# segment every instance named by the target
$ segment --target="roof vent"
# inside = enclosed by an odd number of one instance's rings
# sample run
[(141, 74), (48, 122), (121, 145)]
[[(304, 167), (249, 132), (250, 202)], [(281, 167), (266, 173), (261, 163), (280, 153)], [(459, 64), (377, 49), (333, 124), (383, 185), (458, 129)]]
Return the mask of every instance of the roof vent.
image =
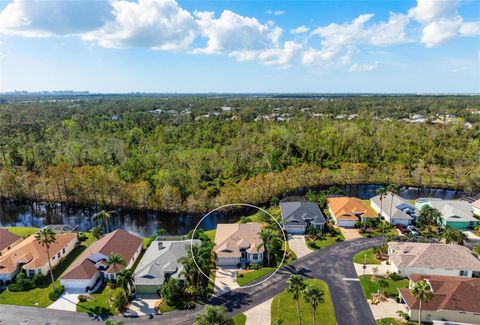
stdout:
[(161, 241), (159, 241), (158, 244), (158, 249), (161, 250), (164, 248), (163, 242)]

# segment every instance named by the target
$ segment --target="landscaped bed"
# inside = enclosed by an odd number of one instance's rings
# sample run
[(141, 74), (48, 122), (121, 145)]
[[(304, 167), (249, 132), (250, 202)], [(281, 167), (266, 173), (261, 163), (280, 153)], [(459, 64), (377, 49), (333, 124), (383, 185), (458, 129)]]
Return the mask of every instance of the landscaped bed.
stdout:
[(334, 233), (327, 233), (321, 238), (314, 240), (310, 239), (309, 235), (306, 237), (307, 245), (309, 248), (314, 249), (318, 249), (325, 248), (345, 239), (343, 235), (340, 230), (336, 229)]
[(354, 256), (353, 261), (354, 263), (363, 264), (381, 264), (381, 261), (376, 258), (374, 253), (374, 249), (370, 247), (370, 249), (365, 250), (358, 253)]
[[(361, 286), (367, 299), (371, 299), (372, 295), (380, 291), (384, 290), (385, 295), (393, 298), (394, 297), (398, 296), (398, 288), (404, 288), (408, 287), (409, 281), (408, 279), (394, 280), (377, 276), (371, 275), (363, 275), (359, 277)], [(379, 280), (383, 280), (387, 282), (387, 286), (383, 289), (381, 288)]]
[(113, 304), (111, 300), (113, 299), (115, 293), (121, 291), (121, 288), (113, 288), (104, 285), (95, 293), (88, 295), (92, 297), (92, 299), (85, 302), (78, 302), (77, 307), (77, 312), (82, 312), (87, 313), (93, 315), (113, 315), (117, 314), (117, 311)]
[(377, 320), (377, 325), (415, 325), (418, 323), (412, 322), (407, 322), (401, 319), (391, 318), (384, 318), (380, 320)]
[[(283, 324), (297, 324), (297, 314), (296, 303), (291, 292), (286, 291), (287, 290), (274, 297), (271, 309), (271, 316), (272, 322), (280, 319), (283, 320)], [(319, 286), (324, 292), (324, 302), (318, 305), (316, 315), (317, 324), (332, 325), (337, 324), (328, 286), (323, 280), (310, 279), (305, 281), (306, 284), (313, 284)], [(299, 300), (300, 306), (300, 315), (303, 324), (311, 324), (313, 319), (313, 313), (311, 305), (305, 302), (301, 296)]]

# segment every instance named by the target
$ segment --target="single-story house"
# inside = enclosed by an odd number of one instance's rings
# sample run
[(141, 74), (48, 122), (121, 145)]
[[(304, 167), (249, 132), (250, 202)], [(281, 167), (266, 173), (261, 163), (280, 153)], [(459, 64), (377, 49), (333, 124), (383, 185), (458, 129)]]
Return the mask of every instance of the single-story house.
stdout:
[(244, 266), (247, 263), (255, 264), (263, 262), (264, 251), (263, 242), (259, 236), (262, 226), (260, 223), (248, 223), (244, 224), (218, 224), (217, 227), (215, 237), (215, 246), (214, 251), (217, 256), (217, 266), (232, 267)]
[(22, 237), (16, 235), (12, 233), (6, 229), (0, 228), (0, 256), (9, 251), (14, 246), (22, 241)]
[(451, 276), (425, 275), (411, 274), (410, 279), (409, 288), (404, 288), (398, 289), (401, 299), (406, 305), (411, 321), (418, 321), (420, 302), (411, 294), (410, 289), (414, 287), (416, 283), (422, 280), (430, 284), (433, 296), (431, 300), (427, 302), (422, 302), (422, 310), (421, 321), (429, 323), (435, 320), (440, 320), (452, 322), (458, 322), (474, 324), (480, 324), (480, 279), (474, 278), (466, 278)]
[[(184, 280), (183, 267), (181, 259), (187, 256), (189, 249), (192, 244), (192, 240), (178, 241), (163, 241), (157, 240), (152, 242), (144, 254), (137, 267), (134, 276), (135, 290), (137, 294), (155, 294), (159, 290), (161, 286), (168, 277), (175, 278), (181, 282)], [(193, 245), (201, 244), (201, 240), (193, 240)]]
[[(28, 277), (32, 277), (38, 274), (42, 274), (46, 275), (49, 271), (49, 265), (45, 247), (36, 240), (34, 235), (32, 235), (13, 247), (7, 252), (0, 257), (0, 281), (4, 284), (11, 282), (18, 273), (23, 269)], [(75, 248), (77, 241), (77, 233), (56, 234), (56, 241), (50, 245), (49, 250), (50, 260), (52, 268), (54, 267)]]
[(471, 203), (472, 210), (473, 214), (480, 217), (480, 199), (477, 200)]
[(480, 260), (466, 247), (453, 244), (420, 243), (410, 242), (389, 242), (388, 246), (389, 262), (394, 271), (404, 276), (408, 276), (412, 274), (425, 274), (449, 276), (454, 276), (471, 277), (476, 273), (480, 271)]
[(325, 222), (325, 219), (320, 209), (317, 204), (310, 202), (280, 202), (281, 215), (283, 220), (283, 226), (286, 233), (293, 234), (305, 234), (306, 230), (308, 226), (313, 226), (323, 230)]
[(445, 200), (434, 198), (421, 198), (416, 201), (416, 206), (420, 211), (425, 206), (429, 206), (438, 210), (441, 214), (441, 218), (440, 222), (443, 227), (449, 226), (450, 227), (462, 230), (475, 227), (478, 223), (480, 221), (473, 216), (472, 207), (469, 202), (460, 200)]
[[(116, 273), (125, 268), (131, 268), (141, 252), (143, 248), (143, 239), (122, 229), (118, 229), (105, 235), (93, 243), (80, 255), (60, 277), (60, 282), (67, 290), (72, 289), (89, 291), (94, 288), (97, 282), (105, 278), (111, 280), (115, 279)], [(109, 256), (114, 253), (119, 254), (126, 262), (126, 266), (118, 265), (108, 265), (107, 261)]]
[(327, 203), (330, 214), (335, 221), (336, 225), (342, 227), (354, 227), (357, 221), (365, 222), (368, 218), (376, 218), (377, 216), (363, 201), (355, 197), (331, 197), (327, 199)]
[(380, 195), (371, 198), (370, 201), (371, 207), (388, 222), (393, 225), (402, 224), (400, 225), (408, 226), (412, 221), (417, 219), (420, 214), (418, 210), (411, 204), (406, 200), (400, 196), (396, 194), (393, 195), (393, 202), (392, 199), (392, 194), (387, 194), (389, 195), (383, 196), (382, 202), (380, 199)]

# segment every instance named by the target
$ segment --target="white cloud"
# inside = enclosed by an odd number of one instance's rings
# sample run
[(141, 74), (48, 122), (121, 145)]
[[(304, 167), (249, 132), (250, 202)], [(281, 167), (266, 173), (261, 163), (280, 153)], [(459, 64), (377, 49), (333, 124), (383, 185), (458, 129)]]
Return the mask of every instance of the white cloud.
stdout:
[(290, 33), (293, 34), (298, 34), (305, 33), (310, 31), (310, 28), (305, 26), (306, 25), (302, 25), (298, 27), (290, 30)]
[(368, 72), (373, 70), (377, 68), (379, 64), (377, 63), (379, 62), (376, 62), (372, 64), (358, 64), (356, 63), (350, 66), (348, 70), (350, 72)]
[(176, 1), (172, 0), (139, 0), (137, 3), (128, 1), (118, 1), (113, 3), (115, 19), (109, 22), (98, 30), (83, 35), (83, 40), (93, 41), (97, 42), (100, 46), (110, 48), (147, 47), (155, 49), (168, 50), (182, 50), (187, 48), (195, 38), (198, 33), (198, 27), (196, 22), (192, 15), (187, 11), (179, 7)]
[(431, 22), (423, 28), (422, 33), (421, 42), (427, 47), (433, 47), (456, 36), (457, 32), (463, 22), (459, 16), (455, 19), (446, 19), (442, 18)]
[(473, 36), (480, 35), (480, 22), (464, 22), (460, 27), (459, 31), (460, 35), (465, 36)]
[(390, 13), (389, 21), (385, 22), (380, 22), (374, 25), (368, 29), (365, 33), (369, 43), (375, 45), (380, 45), (397, 44), (407, 42), (408, 40), (406, 32), (406, 28), (409, 22), (409, 18), (405, 15), (396, 13)]
[(282, 15), (286, 13), (286, 11), (282, 10), (268, 10), (264, 12), (266, 13), (264, 14), (278, 16)]
[(458, 14), (457, 8), (461, 2), (461, 0), (417, 0), (417, 6), (412, 8), (408, 11), (408, 16), (422, 23), (427, 23), (440, 18), (452, 18), (457, 16)]
[(112, 18), (111, 12), (112, 8), (110, 1), (106, 0), (92, 0), (72, 1), (52, 0), (48, 1), (36, 0), (14, 0), (5, 7), (0, 13), (0, 32), (6, 34), (20, 35), (27, 37), (46, 37), (58, 35), (64, 35), (79, 34), (100, 28), (105, 22)]
[(268, 65), (275, 65), (287, 67), (289, 66), (294, 56), (302, 49), (302, 45), (293, 41), (286, 41), (282, 47), (271, 48), (262, 50), (253, 51), (249, 50), (245, 51), (234, 51), (229, 54), (230, 57), (233, 57), (240, 61), (258, 60), (260, 63)]

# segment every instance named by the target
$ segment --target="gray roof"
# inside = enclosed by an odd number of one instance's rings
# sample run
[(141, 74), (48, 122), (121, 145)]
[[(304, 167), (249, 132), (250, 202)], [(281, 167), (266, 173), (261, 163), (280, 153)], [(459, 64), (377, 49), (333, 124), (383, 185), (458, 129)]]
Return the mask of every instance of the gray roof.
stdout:
[(470, 203), (466, 201), (456, 200), (446, 200), (430, 198), (422, 198), (417, 201), (428, 201), (432, 207), (440, 211), (443, 219), (447, 221), (456, 222), (478, 222), (478, 220), (472, 216), (473, 212)]
[[(187, 256), (188, 250), (192, 242), (191, 240), (179, 241), (162, 241), (156, 240), (151, 243), (138, 265), (134, 274), (135, 284), (138, 285), (162, 285), (167, 274), (174, 278), (182, 278), (181, 274), (183, 267), (179, 260), (180, 259)], [(200, 244), (201, 240), (193, 240), (194, 245)]]
[(281, 202), (280, 204), (281, 214), (284, 221), (285, 225), (307, 225), (308, 222), (316, 224), (325, 224), (325, 219), (322, 213), (317, 204), (310, 202)]
[[(400, 196), (394, 193), (393, 199), (392, 216), (390, 216), (390, 207), (392, 200), (392, 196), (389, 194), (385, 195), (382, 200), (383, 204), (382, 208), (384, 214), (388, 216), (392, 219), (397, 219), (411, 220), (415, 217), (419, 216), (419, 211), (415, 207), (415, 206), (411, 204), (406, 200)], [(379, 195), (371, 198), (370, 201), (374, 203), (380, 208), (381, 204)]]

